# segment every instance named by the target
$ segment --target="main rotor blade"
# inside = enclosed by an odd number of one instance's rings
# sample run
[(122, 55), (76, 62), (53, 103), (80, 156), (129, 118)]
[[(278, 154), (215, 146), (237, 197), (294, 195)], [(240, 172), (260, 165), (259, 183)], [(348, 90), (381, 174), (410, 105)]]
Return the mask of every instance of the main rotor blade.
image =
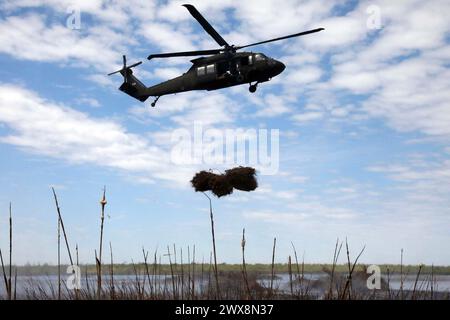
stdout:
[(272, 39), (259, 42), (246, 45), (242, 46), (238, 46), (237, 45), (236, 50), (248, 47), (262, 44), (272, 42), (286, 39), (296, 37), (305, 35), (322, 31), (325, 28), (317, 28), (319, 29), (315, 29), (303, 32), (290, 35), (282, 37)]
[(210, 55), (217, 54), (223, 51), (224, 50), (218, 49), (215, 49), (211, 50), (205, 50), (191, 51), (181, 52), (167, 53), (153, 54), (149, 55), (147, 59), (150, 60), (154, 58), (161, 58), (178, 57), (189, 56)]
[(133, 64), (129, 66), (127, 66), (127, 69), (130, 69), (139, 65), (142, 64), (142, 61), (140, 61), (138, 62)]
[(204, 29), (220, 46), (224, 46), (228, 47), (229, 45), (220, 35), (209, 23), (200, 13), (193, 5), (187, 4), (182, 5), (186, 7), (191, 14), (200, 24)]

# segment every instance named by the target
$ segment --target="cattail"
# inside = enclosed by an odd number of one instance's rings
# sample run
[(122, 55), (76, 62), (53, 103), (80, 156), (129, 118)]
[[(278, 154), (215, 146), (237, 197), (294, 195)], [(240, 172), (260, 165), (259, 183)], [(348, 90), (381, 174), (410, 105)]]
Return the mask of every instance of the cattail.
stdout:
[(102, 258), (102, 249), (103, 237), (104, 219), (104, 215), (105, 207), (107, 203), (106, 198), (106, 187), (104, 187), (103, 194), (103, 196), (100, 202), (101, 206), (101, 222), (99, 251), (98, 262), (98, 275), (97, 273), (98, 279), (98, 289), (97, 287), (98, 297), (100, 298), (102, 286), (102, 266), (101, 262)]

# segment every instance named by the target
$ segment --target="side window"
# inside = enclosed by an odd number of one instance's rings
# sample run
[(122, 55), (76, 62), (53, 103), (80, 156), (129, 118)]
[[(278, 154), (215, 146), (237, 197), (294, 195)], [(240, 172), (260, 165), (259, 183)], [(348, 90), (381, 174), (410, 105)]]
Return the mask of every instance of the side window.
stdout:
[(250, 54), (250, 56), (243, 57), (241, 60), (241, 65), (244, 66), (251, 65), (252, 63), (253, 58)]
[(207, 65), (206, 69), (206, 73), (209, 74), (214, 74), (215, 72), (215, 65), (213, 64), (209, 65)]
[(206, 74), (206, 67), (204, 66), (200, 67), (198, 67), (197, 70), (197, 76), (202, 76)]

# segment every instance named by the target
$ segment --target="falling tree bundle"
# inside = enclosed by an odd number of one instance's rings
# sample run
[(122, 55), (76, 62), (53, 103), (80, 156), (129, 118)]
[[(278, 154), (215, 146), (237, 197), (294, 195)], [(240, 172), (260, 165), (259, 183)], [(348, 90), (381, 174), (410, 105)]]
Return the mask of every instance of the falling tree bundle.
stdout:
[(247, 191), (247, 192), (255, 190), (257, 188), (256, 171), (254, 168), (248, 167), (235, 167), (237, 168), (230, 169), (225, 171), (225, 175), (229, 180), (231, 185), (236, 189), (243, 191)]
[(198, 191), (203, 192), (211, 190), (210, 183), (211, 179), (218, 175), (211, 172), (205, 171), (200, 171), (195, 175), (191, 181), (192, 186), (196, 189), (194, 190), (198, 192)]
[(229, 178), (225, 175), (216, 175), (210, 180), (210, 184), (211, 190), (215, 195), (219, 197), (231, 194), (233, 191), (233, 187), (230, 183)]
[(243, 191), (252, 191), (257, 188), (256, 171), (254, 168), (248, 167), (237, 167), (225, 171), (225, 174), (217, 174), (207, 171), (201, 171), (196, 174), (190, 182), (196, 191), (204, 192), (209, 190), (218, 197), (221, 197), (232, 193), (234, 188)]

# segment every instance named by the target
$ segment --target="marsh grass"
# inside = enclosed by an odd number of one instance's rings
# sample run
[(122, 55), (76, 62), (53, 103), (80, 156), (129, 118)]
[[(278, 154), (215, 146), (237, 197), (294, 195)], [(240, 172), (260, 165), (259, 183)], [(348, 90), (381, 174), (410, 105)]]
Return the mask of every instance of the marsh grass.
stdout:
[[(58, 263), (56, 267), (48, 266), (38, 270), (39, 277), (31, 276), (18, 287), (18, 274), (23, 276), (33, 270), (26, 267), (14, 267), (12, 261), (13, 240), (12, 235), (12, 211), (10, 206), (9, 229), (9, 264), (5, 265), (1, 248), (0, 257), (5, 291), (0, 293), (0, 299), (79, 300), (162, 300), (177, 299), (190, 300), (221, 299), (239, 300), (252, 299), (339, 299), (343, 300), (366, 299), (411, 299), (415, 300), (432, 299), (450, 299), (448, 293), (436, 292), (436, 275), (449, 270), (434, 266), (405, 266), (403, 262), (403, 250), (401, 250), (400, 266), (391, 265), (381, 266), (383, 271), (387, 276), (387, 283), (383, 281), (381, 290), (360, 289), (367, 279), (366, 266), (357, 263), (365, 250), (365, 246), (352, 261), (349, 243), (345, 239), (346, 264), (337, 264), (344, 244), (337, 239), (335, 246), (332, 263), (328, 265), (306, 265), (304, 257), (299, 261), (296, 249), (292, 242), (293, 257), (289, 255), (285, 264), (275, 263), (277, 240), (273, 240), (271, 263), (266, 265), (249, 265), (246, 261), (246, 240), (245, 229), (242, 230), (241, 248), (242, 264), (236, 265), (218, 264), (217, 259), (214, 219), (211, 198), (205, 194), (209, 201), (212, 241), (212, 249), (208, 263), (204, 258), (197, 264), (195, 246), (186, 248), (167, 245), (167, 253), (159, 253), (156, 249), (153, 254), (153, 263), (149, 257), (149, 253), (143, 246), (142, 251), (143, 262), (136, 263), (132, 261), (132, 265), (114, 264), (112, 243), (109, 241), (110, 257), (109, 265), (102, 262), (102, 252), (105, 200), (105, 188), (102, 200), (99, 255), (95, 252), (95, 264), (80, 266), (78, 256), (78, 245), (76, 245), (76, 263), (84, 272), (81, 289), (77, 290), (70, 290), (61, 275), (61, 271), (65, 266), (60, 264), (60, 232), (64, 238), (70, 263), (73, 264), (69, 243), (55, 190), (52, 189), (55, 202), (58, 222)], [(391, 277), (393, 273), (400, 274), (400, 290), (394, 290), (390, 288)], [(317, 280), (313, 280), (305, 276), (306, 271), (313, 272), (321, 272), (327, 276)], [(278, 280), (278, 274), (285, 272), (288, 276), (288, 285), (284, 289)], [(405, 278), (415, 275), (412, 288), (405, 289), (404, 284)], [(168, 260), (168, 264), (161, 263), (163, 256)]]

